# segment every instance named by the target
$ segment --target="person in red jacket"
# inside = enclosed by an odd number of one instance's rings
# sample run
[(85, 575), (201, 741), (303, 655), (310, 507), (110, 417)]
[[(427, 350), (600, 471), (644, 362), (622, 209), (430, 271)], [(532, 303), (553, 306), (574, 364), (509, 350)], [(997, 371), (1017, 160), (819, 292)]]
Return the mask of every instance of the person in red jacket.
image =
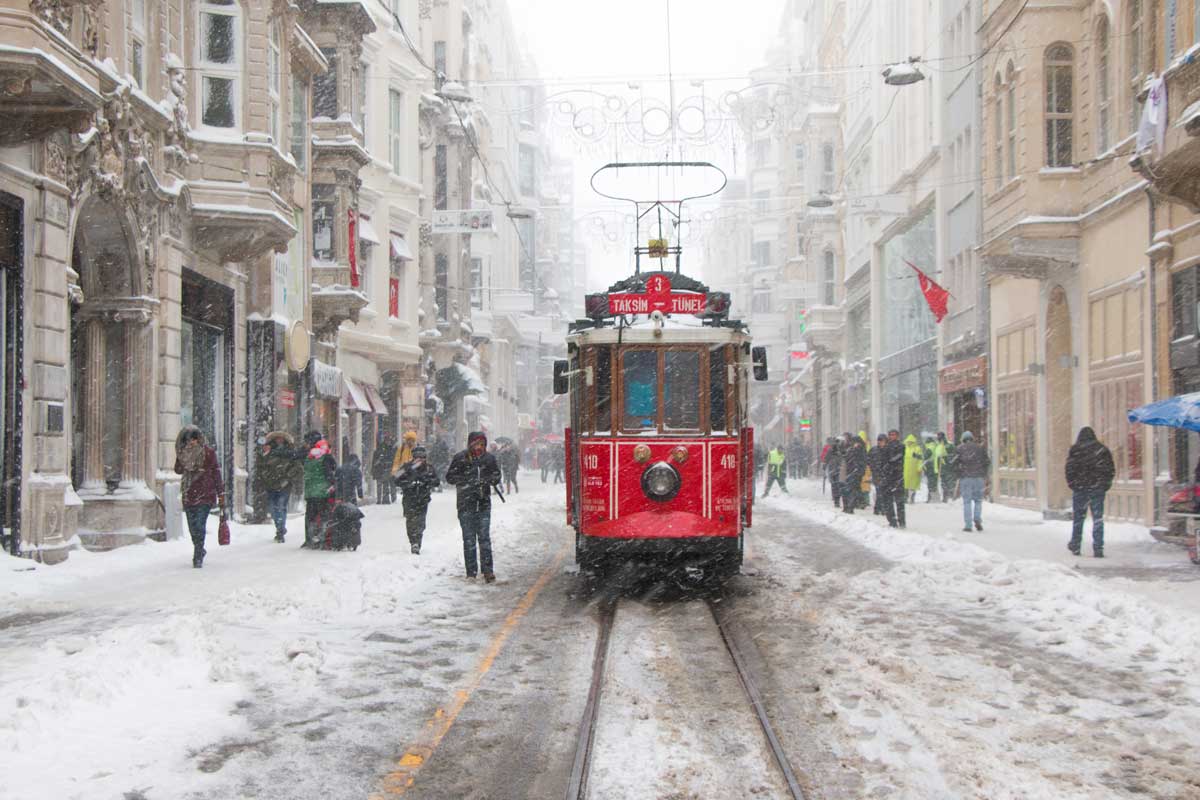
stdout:
[(214, 505), (219, 505), (223, 515), (225, 509), (223, 482), (215, 451), (206, 444), (202, 432), (195, 425), (187, 425), (177, 435), (175, 472), (182, 476), (181, 496), (184, 510), (193, 544), (193, 568), (201, 568), (206, 552), (204, 548), (207, 519)]

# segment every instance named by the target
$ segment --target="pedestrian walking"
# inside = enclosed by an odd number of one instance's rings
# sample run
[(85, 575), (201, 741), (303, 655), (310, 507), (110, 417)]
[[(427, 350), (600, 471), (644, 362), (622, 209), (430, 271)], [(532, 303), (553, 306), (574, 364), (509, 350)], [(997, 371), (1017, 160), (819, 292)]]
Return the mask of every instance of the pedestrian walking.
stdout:
[(349, 453), (342, 465), (338, 466), (335, 472), (335, 497), (341, 502), (346, 502), (357, 506), (364, 495), (363, 483), (364, 479), (361, 461), (358, 455), (350, 451), (348, 442), (343, 440), (343, 451)]
[(401, 468), (394, 481), (402, 493), (402, 508), (406, 524), (406, 531), (411, 551), (415, 555), (419, 555), (426, 524), (426, 516), (432, 493), (440, 484), (437, 474), (427, 459), (427, 451), (425, 447), (418, 445), (412, 449), (412, 459)]
[(193, 545), (193, 568), (201, 568), (206, 554), (205, 543), (207, 519), (214, 505), (219, 505), (223, 518), (225, 513), (225, 502), (223, 482), (214, 449), (207, 445), (200, 429), (193, 425), (187, 425), (177, 434), (175, 472), (181, 476), (181, 491), (182, 503)]
[(864, 442), (859, 438), (848, 433), (844, 435), (844, 449), (842, 465), (842, 480), (843, 512), (852, 514), (861, 501), (861, 485), (866, 466), (866, 454)]
[[(464, 563), (467, 577), (473, 579), (480, 569), (488, 584), (495, 580), (490, 534), (491, 493), (501, 480), (501, 472), (494, 456), (487, 451), (487, 435), (482, 432), (473, 432), (469, 435), (467, 448), (453, 456), (446, 475), (446, 482), (457, 488), (457, 511), (462, 531), (464, 550)], [(478, 561), (475, 553), (478, 545)]]
[(942, 500), (947, 503), (952, 502), (957, 492), (958, 470), (955, 443), (948, 441), (945, 432), (939, 432), (937, 436), (942, 455), (940, 478), (942, 493)]
[(768, 496), (772, 486), (778, 484), (783, 494), (788, 494), (786, 483), (787, 475), (787, 458), (781, 445), (777, 444), (767, 453), (767, 481), (763, 496), (764, 498)]
[(313, 430), (304, 438), (308, 448), (304, 455), (303, 467), (305, 508), (305, 540), (301, 548), (319, 548), (323, 542), (323, 528), (330, 502), (336, 491), (335, 482), (337, 463), (327, 442), (319, 431)]
[(554, 471), (553, 482), (555, 484), (565, 483), (564, 475), (565, 459), (565, 451), (564, 447), (551, 445), (551, 459)]
[(272, 431), (265, 437), (257, 463), (257, 467), (261, 483), (267, 494), (269, 512), (276, 531), (274, 541), (280, 543), (285, 542), (287, 514), (291, 493), (301, 488), (303, 478), (292, 437), (284, 431)]
[(884, 515), (886, 488), (886, 468), (885, 463), (887, 438), (885, 434), (880, 433), (877, 437), (877, 445), (867, 453), (868, 470), (874, 489), (875, 496), (873, 510), (875, 515)]
[(841, 478), (842, 456), (842, 446), (840, 441), (834, 437), (829, 437), (825, 459), (825, 468), (830, 484), (833, 504), (835, 508), (840, 508), (841, 502)]
[(806, 478), (810, 469), (812, 460), (812, 449), (807, 442), (802, 441), (798, 449), (798, 462), (796, 465), (798, 478)]
[(403, 465), (412, 459), (412, 448), (417, 446), (417, 435), (415, 431), (406, 431), (402, 436), (402, 440), (400, 445), (395, 452), (391, 466), (391, 475), (395, 476)]
[(909, 503), (915, 502), (917, 492), (919, 489), (923, 470), (924, 452), (915, 435), (910, 434), (904, 439), (905, 453), (905, 458), (903, 471), (904, 487), (908, 495), (907, 499)]
[(768, 455), (766, 450), (761, 443), (756, 442), (753, 447), (755, 481), (762, 479), (766, 469)]
[(963, 507), (964, 532), (971, 531), (973, 523), (975, 531), (982, 531), (982, 505), (986, 482), (990, 469), (990, 459), (985, 448), (975, 442), (973, 432), (967, 431), (963, 433), (961, 442), (956, 451), (959, 474), (959, 484)]
[(1073, 494), (1073, 511), (1072, 534), (1067, 548), (1076, 556), (1080, 555), (1084, 522), (1090, 507), (1092, 515), (1092, 535), (1093, 553), (1096, 558), (1102, 558), (1104, 545), (1104, 507), (1106, 494), (1111, 488), (1115, 475), (1115, 466), (1111, 451), (1099, 441), (1092, 427), (1081, 427), (1075, 443), (1070, 449), (1065, 466), (1066, 481)]
[(376, 482), (377, 502), (381, 504), (390, 504), (394, 502), (396, 494), (396, 486), (391, 474), (391, 466), (394, 460), (397, 448), (394, 435), (389, 432), (384, 434), (383, 438), (377, 446), (371, 467), (371, 474)]
[(505, 444), (499, 452), (498, 460), (503, 476), (506, 494), (515, 494), (519, 491), (517, 476), (520, 465), (520, 455), (516, 445), (510, 442)]
[(869, 454), (871, 449), (867, 435), (865, 431), (859, 431), (858, 438), (862, 443), (864, 458), (864, 471), (859, 486), (860, 496), (856, 506), (858, 508), (865, 508), (871, 504), (871, 491), (872, 481), (869, 464)]
[[(443, 476), (450, 462), (451, 454), (449, 445), (443, 437), (437, 436), (428, 450), (429, 460), (436, 473), (440, 476)], [(436, 489), (437, 493), (442, 491), (440, 483)]]
[(788, 446), (786, 453), (788, 476), (793, 479), (798, 479), (800, 476), (800, 466), (802, 458), (801, 450), (802, 445), (798, 437), (792, 439)]
[(549, 445), (544, 443), (539, 446), (537, 458), (540, 471), (541, 482), (544, 484), (548, 482), (552, 463), (552, 458)]
[(936, 502), (938, 498), (938, 488), (940, 476), (940, 469), (941, 461), (939, 453), (941, 452), (937, 445), (936, 441), (932, 435), (927, 435), (925, 439), (923, 468), (928, 489), (927, 502)]
[(898, 430), (892, 429), (888, 434), (886, 443), (883, 447), (884, 455), (881, 461), (884, 474), (883, 484), (884, 490), (884, 513), (891, 527), (906, 528), (905, 510), (907, 491), (905, 484), (905, 472), (907, 468), (906, 447), (900, 440)]

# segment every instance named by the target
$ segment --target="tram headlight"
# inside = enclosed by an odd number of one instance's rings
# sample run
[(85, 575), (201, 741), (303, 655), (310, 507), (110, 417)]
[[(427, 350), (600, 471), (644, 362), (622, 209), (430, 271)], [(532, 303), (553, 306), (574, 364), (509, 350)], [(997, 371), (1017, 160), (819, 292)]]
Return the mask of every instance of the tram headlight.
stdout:
[(648, 462), (651, 457), (651, 450), (649, 446), (643, 443), (635, 446), (633, 450), (633, 458), (636, 463), (642, 464)]
[(676, 463), (681, 464), (685, 463), (689, 456), (689, 452), (686, 446), (682, 445), (678, 445), (671, 451), (671, 457)]
[(666, 462), (659, 462), (646, 469), (643, 473), (641, 482), (643, 491), (648, 498), (661, 502), (669, 501), (677, 495), (681, 486), (681, 478), (677, 470)]

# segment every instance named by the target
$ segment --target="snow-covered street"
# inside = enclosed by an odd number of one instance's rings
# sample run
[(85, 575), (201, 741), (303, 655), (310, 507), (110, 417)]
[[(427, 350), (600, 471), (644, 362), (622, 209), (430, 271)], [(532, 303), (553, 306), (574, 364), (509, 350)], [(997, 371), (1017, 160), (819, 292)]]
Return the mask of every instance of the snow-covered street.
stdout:
[[(235, 526), (231, 547), (210, 546), (204, 570), (192, 570), (187, 542), (148, 543), (104, 554), (78, 553), (56, 568), (5, 559), (0, 666), (7, 682), (0, 733), (0, 796), (17, 798), (370, 798), (558, 798), (563, 794), (588, 683), (598, 596), (621, 592), (590, 782), (592, 798), (784, 796), (755, 725), (698, 598), (623, 575), (593, 580), (574, 571), (561, 491), (524, 473), (525, 491), (493, 509), (498, 581), (493, 587), (465, 580), (451, 493), (435, 495), (423, 554), (409, 554), (398, 506), (367, 506), (363, 547), (357, 553), (311, 552), (273, 542), (269, 526)], [(815, 482), (800, 482), (786, 498), (759, 501), (744, 574), (726, 586), (724, 601), (757, 645), (765, 704), (810, 797), (995, 798), (1196, 797), (1195, 731), (1200, 730), (1200, 573), (1181, 550), (1155, 543), (1136, 526), (1111, 525), (1104, 563), (1066, 553), (1067, 525), (988, 505), (984, 533), (962, 534), (958, 506), (910, 505), (908, 531), (892, 531), (870, 515), (834, 513)]]

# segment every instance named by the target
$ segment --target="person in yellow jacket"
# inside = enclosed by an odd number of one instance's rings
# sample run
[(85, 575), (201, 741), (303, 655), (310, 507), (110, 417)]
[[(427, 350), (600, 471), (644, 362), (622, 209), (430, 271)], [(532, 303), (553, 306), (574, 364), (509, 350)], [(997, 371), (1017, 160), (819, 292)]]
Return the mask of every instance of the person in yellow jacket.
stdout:
[(915, 435), (910, 434), (904, 439), (905, 453), (903, 473), (905, 491), (908, 491), (909, 503), (915, 499), (915, 494), (920, 486), (923, 468), (924, 457), (924, 450)]
[(397, 475), (402, 466), (412, 460), (413, 456), (412, 454), (413, 448), (417, 446), (417, 434), (413, 431), (406, 431), (403, 435), (401, 446), (397, 448), (392, 465), (392, 476)]
[(777, 482), (784, 494), (789, 494), (786, 485), (787, 469), (785, 452), (781, 446), (776, 444), (767, 455), (767, 468), (768, 478), (763, 497), (767, 497), (772, 486)]
[(860, 489), (862, 496), (858, 506), (865, 508), (870, 504), (870, 494), (872, 483), (872, 475), (870, 465), (871, 459), (869, 454), (872, 449), (865, 431), (859, 431), (858, 436), (864, 445), (864, 450), (867, 454), (866, 461), (867, 466), (864, 471), (863, 477), (860, 483)]

